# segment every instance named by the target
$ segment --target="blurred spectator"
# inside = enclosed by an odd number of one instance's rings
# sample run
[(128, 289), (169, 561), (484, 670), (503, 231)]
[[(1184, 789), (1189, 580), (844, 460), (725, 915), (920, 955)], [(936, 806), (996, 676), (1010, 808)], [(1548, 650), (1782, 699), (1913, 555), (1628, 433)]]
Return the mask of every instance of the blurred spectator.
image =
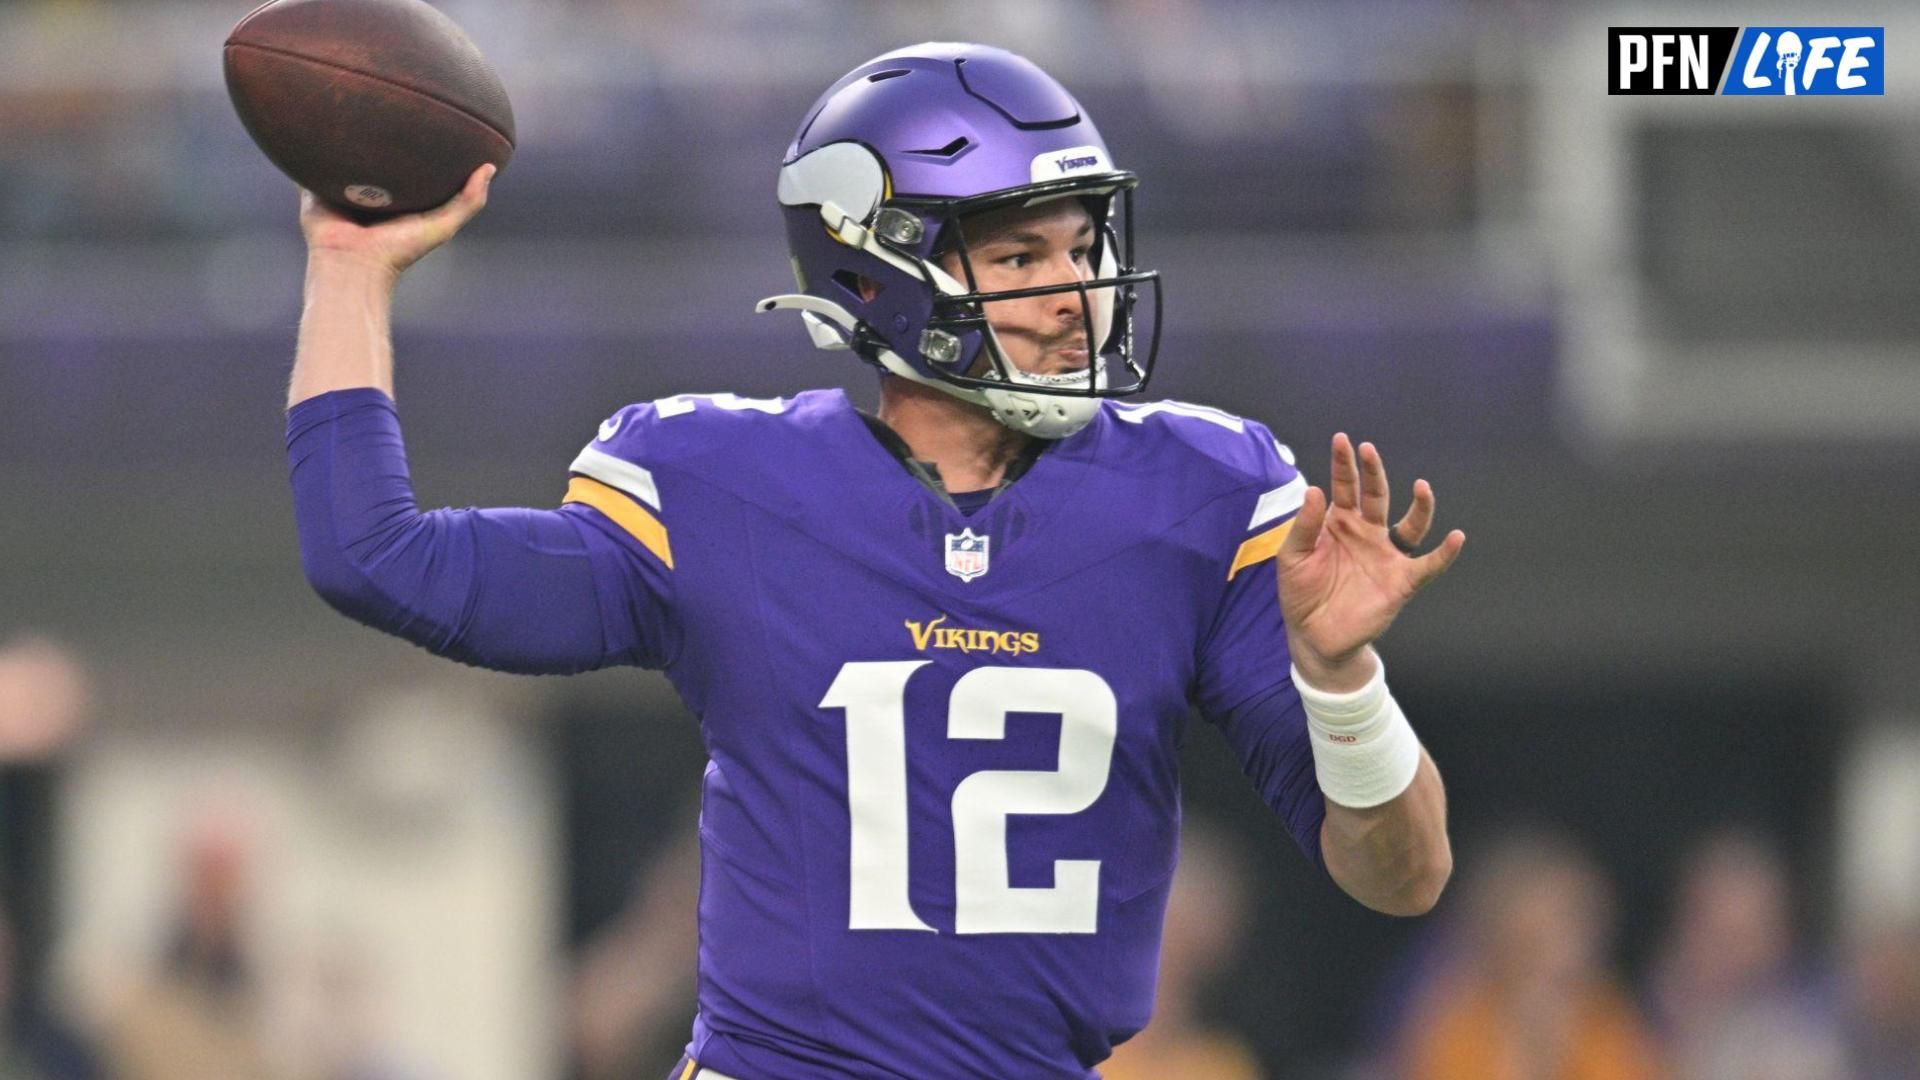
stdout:
[(577, 1074), (587, 1080), (654, 1075), (681, 1053), (692, 1019), (697, 959), (697, 907), (700, 867), (697, 829), (688, 823), (676, 830), (673, 840), (636, 874), (632, 898), (625, 910), (586, 944), (573, 976), (571, 1030)]
[(86, 671), (73, 652), (46, 637), (22, 636), (0, 644), (0, 1080), (87, 1080), (98, 1073), (86, 1040), (70, 1025), (44, 989), (45, 960), (53, 943), (51, 871), (55, 860), (53, 805), (65, 756), (83, 730), (91, 697)]
[(84, 670), (77, 658), (60, 645), (46, 638), (27, 636), (0, 645), (0, 763), (38, 763), (47, 761), (72, 742), (81, 728), (89, 702), (89, 692)]
[(1846, 1075), (1841, 1048), (1825, 1005), (1795, 978), (1790, 888), (1778, 855), (1760, 839), (1740, 831), (1711, 835), (1694, 847), (1683, 868), (1671, 928), (1654, 970), (1653, 1001), (1677, 1080), (1839, 1080)]
[(1105, 1080), (1151, 1080), (1169, 1077), (1203, 1077), (1209, 1080), (1259, 1080), (1264, 1074), (1250, 1048), (1237, 1035), (1208, 1026), (1203, 995), (1228, 966), (1245, 927), (1244, 859), (1223, 831), (1189, 817), (1182, 830), (1180, 857), (1168, 903), (1153, 1016), (1147, 1027), (1119, 1047), (1099, 1069)]
[(1859, 936), (1852, 949), (1847, 982), (1849, 1062), (1849, 1080), (1920, 1080), (1920, 921), (1882, 923)]
[(112, 1012), (106, 1034), (107, 1052), (115, 1080), (258, 1080), (274, 1076), (261, 1046), (255, 973), (243, 935), (250, 895), (252, 846), (240, 817), (229, 811), (202, 814), (189, 826), (183, 846), (184, 897), (159, 973), (133, 988)]
[(1475, 866), (1460, 891), (1458, 950), (1436, 969), (1427, 985), (1416, 991), (1411, 1025), (1403, 1038), (1401, 1075), (1416, 1080), (1650, 1080), (1663, 1075), (1650, 1035), (1632, 1003), (1609, 972), (1607, 959), (1614, 919), (1610, 882), (1569, 839), (1547, 832), (1511, 835), (1469, 864)]
[[(10, 1024), (0, 1024), (0, 1080), (37, 1080), (42, 1074), (31, 1065), (23, 1048), (17, 1045)], [(7, 1017), (11, 1011), (11, 976), (12, 940), (10, 928), (3, 915), (0, 915), (0, 1017)]]
[(0, 911), (0, 1018), (18, 1014), (13, 1023), (0, 1022), (0, 1080), (94, 1080), (98, 1071), (83, 1041), (63, 1026), (29, 1008), (23, 1009), (14, 997), (16, 975), (13, 930), (4, 913)]

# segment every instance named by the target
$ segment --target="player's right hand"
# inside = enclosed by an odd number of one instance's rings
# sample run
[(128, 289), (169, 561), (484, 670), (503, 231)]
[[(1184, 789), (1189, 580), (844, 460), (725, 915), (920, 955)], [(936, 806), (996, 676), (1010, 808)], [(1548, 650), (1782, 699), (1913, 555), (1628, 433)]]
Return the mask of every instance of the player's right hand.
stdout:
[(310, 258), (333, 257), (370, 264), (394, 277), (452, 237), (486, 205), (490, 183), (498, 169), (486, 163), (475, 170), (460, 193), (439, 207), (423, 212), (403, 215), (364, 226), (302, 190), (300, 219)]

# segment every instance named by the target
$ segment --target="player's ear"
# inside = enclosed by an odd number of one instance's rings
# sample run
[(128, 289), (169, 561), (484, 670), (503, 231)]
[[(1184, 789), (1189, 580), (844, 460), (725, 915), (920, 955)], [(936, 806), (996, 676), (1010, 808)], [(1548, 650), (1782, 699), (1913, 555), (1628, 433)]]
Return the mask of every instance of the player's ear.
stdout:
[(857, 283), (859, 294), (863, 302), (871, 302), (879, 295), (883, 288), (881, 284), (864, 275), (859, 275)]

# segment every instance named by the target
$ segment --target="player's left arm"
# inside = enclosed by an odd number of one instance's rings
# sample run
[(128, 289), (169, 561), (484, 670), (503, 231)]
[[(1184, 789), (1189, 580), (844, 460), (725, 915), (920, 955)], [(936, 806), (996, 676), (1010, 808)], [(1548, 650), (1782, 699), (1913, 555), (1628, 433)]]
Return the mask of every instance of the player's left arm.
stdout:
[(1299, 512), (1276, 556), (1279, 596), (1296, 686), (1306, 710), (1316, 770), (1327, 808), (1319, 839), (1327, 871), (1345, 891), (1370, 908), (1390, 914), (1421, 914), (1433, 907), (1451, 873), (1445, 795), (1439, 773), (1386, 689), (1383, 668), (1372, 646), (1411, 598), (1451, 565), (1463, 548), (1466, 534), (1454, 529), (1433, 551), (1416, 556), (1403, 552), (1423, 542), (1434, 518), (1435, 498), (1430, 484), (1418, 480), (1412, 507), (1388, 535), (1389, 486), (1380, 452), (1368, 442), (1355, 448), (1344, 433), (1335, 436), (1332, 449), (1331, 502), (1317, 486), (1308, 488)]

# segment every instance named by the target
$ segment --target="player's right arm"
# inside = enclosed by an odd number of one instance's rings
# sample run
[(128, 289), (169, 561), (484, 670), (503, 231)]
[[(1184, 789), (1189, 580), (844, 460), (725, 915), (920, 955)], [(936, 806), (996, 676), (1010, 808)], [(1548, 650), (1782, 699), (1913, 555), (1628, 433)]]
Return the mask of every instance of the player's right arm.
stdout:
[(394, 405), (389, 314), (395, 285), (404, 269), (447, 240), (485, 204), (492, 166), (481, 167), (456, 199), (433, 211), (362, 227), (303, 194), (302, 227), (310, 249), (305, 301), (289, 401), (287, 440), (303, 567), (312, 586), (328, 603), (349, 616), (448, 657), (492, 669), (561, 674), (622, 662), (661, 667), (671, 654), (670, 567), (643, 544), (606, 509), (575, 502), (558, 509), (418, 510)]
[(390, 330), (391, 299), (400, 276), (408, 267), (445, 242), (484, 207), (495, 167), (485, 164), (474, 171), (464, 189), (445, 205), (424, 213), (405, 215), (371, 226), (360, 225), (315, 199), (311, 193), (302, 191), (301, 225), (308, 249), (307, 272), (296, 359), (289, 392), (289, 407), (328, 391), (372, 387), (393, 396), (393, 364)]

